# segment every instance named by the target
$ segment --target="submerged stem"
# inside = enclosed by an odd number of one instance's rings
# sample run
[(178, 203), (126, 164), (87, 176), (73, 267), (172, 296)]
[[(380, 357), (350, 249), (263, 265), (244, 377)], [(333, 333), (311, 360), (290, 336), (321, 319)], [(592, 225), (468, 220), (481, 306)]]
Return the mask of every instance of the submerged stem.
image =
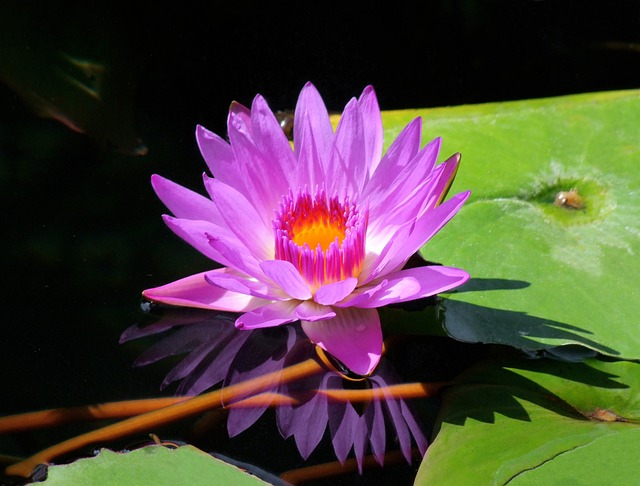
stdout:
[(191, 398), (179, 403), (133, 417), (87, 433), (79, 435), (43, 450), (22, 461), (7, 467), (5, 471), (7, 475), (29, 477), (35, 468), (40, 464), (49, 462), (54, 458), (86, 446), (100, 442), (115, 440), (136, 433), (147, 431), (152, 427), (156, 427), (219, 407), (224, 403), (230, 403), (244, 398), (249, 395), (271, 387), (277, 384), (295, 380), (319, 372), (324, 368), (312, 358), (305, 361), (275, 372)]

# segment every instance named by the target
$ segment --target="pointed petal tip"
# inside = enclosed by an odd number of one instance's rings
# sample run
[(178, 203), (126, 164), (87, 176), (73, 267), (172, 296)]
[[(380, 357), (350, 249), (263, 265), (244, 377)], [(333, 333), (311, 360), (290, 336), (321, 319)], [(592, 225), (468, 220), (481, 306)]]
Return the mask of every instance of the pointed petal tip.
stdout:
[(168, 179), (158, 174), (152, 174), (150, 178), (150, 180), (152, 187), (156, 192), (157, 193), (158, 192), (158, 188), (167, 184), (171, 184), (173, 182)]
[(229, 110), (229, 115), (247, 115), (250, 113), (250, 109), (245, 106), (239, 102), (234, 100), (230, 103)]
[(373, 85), (367, 85), (363, 90), (362, 95), (368, 95), (376, 92), (374, 88)]

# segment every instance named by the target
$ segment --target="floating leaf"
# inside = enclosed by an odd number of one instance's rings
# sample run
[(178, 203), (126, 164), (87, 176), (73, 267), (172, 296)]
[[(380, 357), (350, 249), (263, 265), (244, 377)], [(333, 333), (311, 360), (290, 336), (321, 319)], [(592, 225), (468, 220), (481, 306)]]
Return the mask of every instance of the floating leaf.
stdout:
[(637, 477), (637, 454), (640, 442), (640, 364), (635, 362), (606, 362), (593, 359), (580, 363), (571, 363), (548, 360), (531, 360), (501, 364), (487, 361), (468, 371), (445, 393), (438, 423), (439, 430), (420, 468), (415, 484), (628, 484), (628, 479)]
[(173, 449), (158, 445), (154, 445), (123, 453), (103, 449), (93, 458), (81, 459), (67, 465), (50, 466), (48, 470), (48, 479), (43, 483), (48, 486), (78, 484), (87, 486), (113, 484), (144, 486), (156, 486), (160, 484), (182, 484), (195, 485), (228, 484), (252, 486), (270, 484), (232, 465), (215, 458), (192, 446), (184, 446)]
[(384, 112), (385, 139), (392, 139), (402, 126), (417, 115), (423, 116), (425, 137), (443, 136), (443, 155), (462, 151), (462, 163), (451, 193), (470, 189), (473, 195), (456, 217), (421, 250), (427, 260), (465, 268), (473, 278), (445, 301), (445, 329), (453, 337), (463, 341), (507, 344), (531, 351), (569, 344), (583, 345), (604, 354), (627, 359), (640, 359), (640, 324), (638, 316), (640, 258), (640, 171), (636, 170), (640, 154), (640, 91), (622, 91), (503, 103), (497, 103), (423, 110)]

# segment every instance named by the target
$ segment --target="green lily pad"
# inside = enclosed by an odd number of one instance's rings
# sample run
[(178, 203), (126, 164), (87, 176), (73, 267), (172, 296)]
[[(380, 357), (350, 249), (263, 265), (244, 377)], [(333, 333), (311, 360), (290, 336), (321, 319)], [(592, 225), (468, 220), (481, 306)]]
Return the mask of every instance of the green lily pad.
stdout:
[(415, 484), (629, 484), (637, 479), (638, 466), (637, 458), (640, 442), (640, 363), (626, 361), (608, 362), (593, 359), (579, 363), (539, 360), (505, 363), (485, 362), (467, 372), (444, 394), (437, 434), (422, 463)]
[(208, 485), (221, 484), (228, 484), (252, 486), (269, 484), (233, 465), (215, 458), (192, 446), (184, 446), (172, 449), (159, 445), (154, 445), (124, 453), (114, 452), (104, 448), (93, 458), (81, 459), (67, 465), (52, 466), (48, 468), (48, 476), (45, 485), (83, 485), (87, 486), (112, 484), (138, 486), (168, 484)]
[(468, 284), (447, 296), (444, 326), (449, 335), (461, 341), (506, 344), (530, 351), (577, 343), (607, 355), (628, 359), (640, 359), (640, 321), (637, 308), (640, 297), (640, 172), (637, 168), (640, 157), (640, 91), (620, 91), (524, 101), (384, 113), (385, 138), (390, 141), (405, 123), (419, 115), (423, 117), (424, 138), (443, 136), (443, 155), (462, 152), (462, 164), (450, 193), (470, 189), (473, 194), (455, 218), (421, 250), (427, 260), (467, 269), (472, 277)]

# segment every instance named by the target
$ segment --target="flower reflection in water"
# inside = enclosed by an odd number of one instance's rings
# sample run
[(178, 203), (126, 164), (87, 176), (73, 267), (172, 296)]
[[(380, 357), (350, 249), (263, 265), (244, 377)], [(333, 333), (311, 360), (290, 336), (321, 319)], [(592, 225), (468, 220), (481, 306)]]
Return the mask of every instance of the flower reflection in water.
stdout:
[(355, 376), (333, 358), (311, 343), (299, 325), (243, 331), (231, 325), (236, 316), (230, 314), (144, 304), (148, 311), (161, 310), (161, 317), (150, 326), (132, 326), (123, 333), (121, 342), (154, 335), (166, 334), (137, 358), (136, 366), (147, 365), (172, 356), (186, 355), (168, 374), (162, 384), (163, 388), (174, 382), (178, 383), (176, 394), (197, 395), (217, 385), (228, 386), (277, 371), (311, 358), (322, 364), (322, 372), (297, 381), (277, 384), (271, 389), (223, 406), (228, 407), (227, 428), (230, 438), (238, 435), (257, 421), (269, 407), (274, 407), (278, 428), (284, 438), (293, 437), (302, 458), (307, 459), (321, 441), (328, 427), (336, 457), (343, 464), (352, 450), (361, 472), (364, 456), (370, 452), (382, 466), (389, 438), (396, 442), (407, 462), (411, 462), (414, 442), (422, 456), (426, 451), (427, 441), (416, 412), (410, 402), (392, 390), (400, 381), (390, 362), (383, 358), (373, 374), (367, 377)]

